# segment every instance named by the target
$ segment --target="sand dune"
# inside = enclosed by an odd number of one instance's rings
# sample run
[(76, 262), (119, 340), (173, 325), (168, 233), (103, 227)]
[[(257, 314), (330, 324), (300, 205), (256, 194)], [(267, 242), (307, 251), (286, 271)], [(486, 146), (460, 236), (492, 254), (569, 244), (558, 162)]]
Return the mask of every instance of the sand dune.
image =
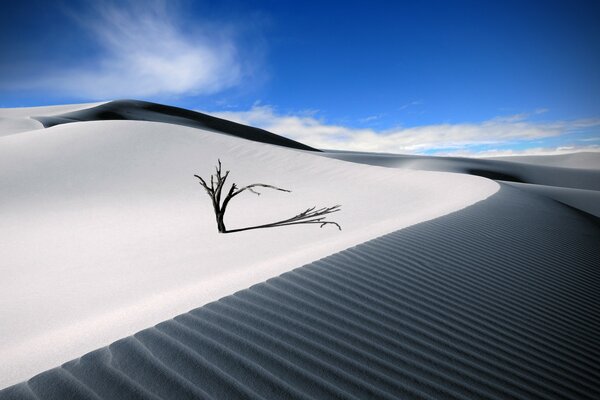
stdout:
[(104, 102), (97, 102), (93, 103), (85, 103), (65, 105), (30, 107), (4, 108), (0, 108), (0, 118), (6, 117), (15, 118), (25, 118), (39, 115), (48, 116), (59, 115), (65, 113), (81, 110), (98, 106), (104, 104)]
[[(598, 290), (600, 282), (600, 227), (594, 215), (599, 216), (600, 170), (580, 167), (589, 156), (515, 161), (320, 151), (271, 133), (178, 108), (130, 100), (101, 104), (0, 111), (0, 251), (3, 263), (0, 284), (0, 388), (28, 380), (0, 391), (0, 399), (57, 398), (282, 398), (315, 399), (338, 398), (491, 398), (599, 398), (597, 363), (600, 358)], [(192, 174), (209, 175), (218, 157), (237, 184), (261, 182), (292, 189), (292, 194), (270, 193), (239, 199), (225, 220), (231, 228), (254, 225), (290, 216), (310, 206), (342, 204), (342, 212), (331, 217), (342, 225), (343, 231), (303, 226), (218, 235), (210, 203)]]
[[(554, 156), (524, 157), (514, 157), (518, 162), (508, 160), (512, 157), (506, 157), (502, 160), (461, 158), (367, 153), (336, 151), (328, 151), (319, 154), (332, 158), (358, 163), (404, 169), (413, 169), (435, 171), (442, 171), (473, 175), (485, 177), (501, 182), (509, 183), (514, 187), (533, 193), (544, 196), (597, 217), (600, 217), (600, 170), (594, 168), (594, 163), (597, 158), (593, 153)], [(575, 166), (586, 166), (590, 164), (590, 168), (575, 168)], [(568, 166), (563, 168), (562, 161)]]
[(0, 392), (0, 399), (175, 398), (398, 399), (473, 399), (527, 398), (532, 399), (597, 399), (600, 395), (600, 375), (596, 367), (600, 357), (599, 264), (600, 227), (594, 221), (551, 200), (505, 186), (497, 194), (466, 209), (380, 237), (312, 263), (142, 331)]
[(44, 125), (37, 120), (30, 118), (34, 115), (41, 115), (50, 116), (97, 106), (104, 103), (83, 103), (85, 104), (64, 105), (37, 107), (15, 108), (0, 108), (0, 137), (12, 134), (38, 129), (43, 129)]
[(555, 155), (529, 156), (516, 156), (494, 157), (487, 158), (494, 160), (499, 160), (522, 163), (529, 164), (550, 166), (567, 168), (590, 169), (600, 169), (600, 152), (579, 152), (573, 153)]
[(511, 182), (503, 182), (519, 189), (547, 197), (579, 210), (587, 213), (596, 217), (600, 217), (600, 191), (568, 188)]
[(336, 151), (329, 151), (324, 153), (327, 157), (364, 164), (408, 169), (452, 172), (480, 176), (496, 180), (580, 189), (595, 190), (600, 190), (600, 170), (593, 169), (569, 168), (485, 159), (407, 155), (384, 154)]
[(319, 151), (306, 145), (261, 129), (240, 124), (205, 114), (185, 109), (148, 102), (133, 100), (116, 100), (99, 106), (52, 116), (45, 116), (41, 115), (35, 118), (46, 127), (67, 123), (86, 121), (113, 120), (131, 120), (161, 122), (219, 132), (254, 141), (278, 145), (301, 150)]
[[(0, 251), (3, 263), (0, 284), (0, 360), (0, 387), (17, 382), (156, 323), (319, 258), (380, 235), (461, 209), (494, 193), (499, 185), (486, 179), (449, 173), (396, 170), (343, 162), (300, 151), (173, 124), (136, 121), (95, 121), (71, 123), (0, 138)], [(303, 226), (221, 235), (216, 231), (211, 203), (192, 174), (209, 175), (218, 157), (231, 172), (231, 181), (240, 184), (263, 182), (291, 189), (292, 193), (266, 192), (260, 197), (249, 194), (234, 201), (226, 219), (230, 228), (261, 224), (293, 215), (311, 206), (342, 205), (342, 211), (331, 218), (341, 224), (342, 230)]]

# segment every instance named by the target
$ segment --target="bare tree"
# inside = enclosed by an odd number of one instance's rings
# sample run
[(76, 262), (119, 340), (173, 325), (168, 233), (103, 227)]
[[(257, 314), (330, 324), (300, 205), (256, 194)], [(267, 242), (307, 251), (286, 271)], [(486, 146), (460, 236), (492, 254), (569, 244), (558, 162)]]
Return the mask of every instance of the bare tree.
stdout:
[(223, 188), (230, 171), (226, 171), (223, 175), (220, 159), (217, 164), (216, 169), (216, 173), (210, 176), (210, 184), (198, 175), (194, 175), (205, 190), (211, 199), (216, 219), (218, 231), (221, 233), (231, 233), (254, 229), (276, 227), (303, 224), (318, 224), (322, 227), (328, 225), (336, 225), (340, 231), (342, 229), (338, 223), (330, 221), (325, 221), (325, 215), (339, 211), (341, 206), (325, 207), (317, 209), (312, 207), (290, 218), (266, 224), (237, 229), (227, 230), (224, 222), (224, 218), (227, 207), (233, 198), (246, 190), (257, 195), (261, 195), (255, 188), (266, 188), (286, 192), (292, 192), (289, 190), (280, 188), (272, 185), (257, 183), (239, 188), (234, 182), (222, 201)]

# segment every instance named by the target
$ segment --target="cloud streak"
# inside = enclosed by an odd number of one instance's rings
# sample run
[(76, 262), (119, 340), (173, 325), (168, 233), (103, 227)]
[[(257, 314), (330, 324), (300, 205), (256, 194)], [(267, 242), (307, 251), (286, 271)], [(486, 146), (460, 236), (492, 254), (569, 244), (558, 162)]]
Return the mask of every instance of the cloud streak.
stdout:
[(195, 95), (212, 94), (237, 85), (244, 75), (244, 65), (230, 29), (201, 29), (194, 27), (187, 30), (184, 21), (166, 1), (153, 0), (141, 2), (133, 1), (115, 3), (109, 2), (91, 3), (90, 11), (82, 15), (75, 11), (71, 12), (92, 40), (91, 44), (99, 48), (99, 53), (85, 60), (85, 65), (67, 66), (32, 83), (33, 88), (53, 89), (59, 92), (84, 98), (107, 99), (122, 97), (144, 97), (158, 95)]
[(600, 118), (581, 119), (566, 121), (536, 122), (527, 119), (534, 114), (521, 114), (505, 117), (499, 117), (477, 123), (439, 124), (411, 127), (401, 127), (384, 130), (354, 128), (330, 124), (313, 116), (299, 115), (280, 115), (272, 106), (256, 105), (247, 111), (234, 111), (211, 113), (217, 116), (253, 126), (257, 126), (317, 148), (342, 150), (415, 154), (467, 151), (477, 153), (476, 146), (498, 147), (516, 143), (533, 143), (537, 141), (580, 132), (591, 129), (600, 129)]

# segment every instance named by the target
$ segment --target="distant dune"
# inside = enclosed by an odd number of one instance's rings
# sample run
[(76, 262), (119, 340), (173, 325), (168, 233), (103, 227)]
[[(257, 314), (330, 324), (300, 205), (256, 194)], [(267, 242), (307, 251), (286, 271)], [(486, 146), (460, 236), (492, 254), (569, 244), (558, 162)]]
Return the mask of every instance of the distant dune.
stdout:
[[(552, 156), (548, 159), (540, 156), (530, 159), (528, 163), (490, 159), (480, 159), (453, 157), (443, 157), (368, 153), (335, 151), (327, 151), (322, 154), (328, 157), (352, 162), (393, 168), (450, 172), (480, 176), (502, 182), (509, 182), (520, 189), (543, 195), (600, 218), (600, 169), (588, 168), (574, 168), (573, 164), (586, 165), (584, 161), (588, 160), (596, 160), (597, 156), (565, 157)], [(571, 167), (561, 167), (561, 160), (565, 160)], [(521, 161), (521, 156), (515, 158)]]
[(227, 134), (254, 141), (278, 145), (301, 150), (319, 151), (313, 148), (292, 140), (261, 129), (248, 126), (226, 120), (190, 110), (153, 103), (135, 100), (117, 100), (94, 107), (52, 116), (39, 116), (33, 117), (48, 128), (56, 125), (75, 122), (109, 120), (128, 120), (160, 122), (208, 130)]
[(85, 103), (66, 105), (43, 106), (33, 107), (4, 108), (0, 108), (0, 118), (6, 117), (17, 118), (21, 118), (30, 117), (34, 115), (52, 116), (90, 108), (105, 104), (104, 102), (97, 102), (95, 103)]
[[(159, 398), (414, 399), (599, 398), (600, 326), (600, 173), (591, 156), (503, 160), (321, 151), (272, 133), (187, 110), (140, 101), (122, 100), (108, 103), (25, 109), (0, 109), (0, 379), (0, 399), (155, 399)], [(342, 225), (342, 231), (312, 226), (265, 229), (225, 235), (217, 233), (211, 203), (192, 174), (210, 175), (218, 157), (237, 185), (261, 182), (293, 190), (289, 193), (263, 191), (262, 196), (240, 195), (225, 220), (231, 229), (287, 218), (309, 207), (342, 204), (342, 210), (331, 218)]]
[(104, 103), (84, 103), (84, 104), (50, 106), (38, 107), (14, 108), (0, 108), (0, 136), (6, 136), (11, 134), (44, 128), (44, 124), (30, 117), (33, 115), (41, 115), (50, 116), (74, 111), (97, 106)]
[(368, 153), (336, 151), (326, 152), (327, 157), (372, 165), (409, 169), (452, 172), (475, 175), (497, 180), (513, 182), (538, 184), (552, 186), (594, 190), (600, 190), (600, 170), (577, 168), (565, 168), (558, 166), (553, 166), (537, 164), (528, 164), (490, 159), (484, 159), (411, 155), (403, 155)]
[(547, 166), (568, 168), (587, 169), (600, 169), (600, 152), (577, 152), (579, 153), (574, 153), (555, 155), (531, 156), (515, 156), (493, 157), (487, 159), (500, 160), (522, 163)]

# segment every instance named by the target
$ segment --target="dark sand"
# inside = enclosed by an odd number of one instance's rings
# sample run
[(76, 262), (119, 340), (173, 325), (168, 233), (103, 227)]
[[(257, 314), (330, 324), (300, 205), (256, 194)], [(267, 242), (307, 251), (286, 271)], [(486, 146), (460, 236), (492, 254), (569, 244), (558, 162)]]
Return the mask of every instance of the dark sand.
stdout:
[(259, 142), (283, 146), (302, 150), (317, 151), (318, 150), (292, 140), (258, 128), (251, 127), (190, 110), (137, 100), (116, 100), (95, 107), (54, 116), (40, 117), (32, 117), (42, 123), (46, 128), (61, 124), (74, 122), (108, 120), (135, 120), (168, 123), (209, 130)]
[(246, 399), (400, 399), (476, 399), (599, 399), (600, 393), (600, 229), (597, 220), (549, 199), (504, 185), (497, 194), (466, 209), (386, 235), (315, 262), (145, 330), (0, 392), (0, 399), (186, 399), (191, 398)]
[(548, 197), (569, 206), (585, 212), (595, 217), (600, 218), (600, 191), (594, 190), (577, 189), (560, 187), (511, 182), (503, 182), (525, 191)]

